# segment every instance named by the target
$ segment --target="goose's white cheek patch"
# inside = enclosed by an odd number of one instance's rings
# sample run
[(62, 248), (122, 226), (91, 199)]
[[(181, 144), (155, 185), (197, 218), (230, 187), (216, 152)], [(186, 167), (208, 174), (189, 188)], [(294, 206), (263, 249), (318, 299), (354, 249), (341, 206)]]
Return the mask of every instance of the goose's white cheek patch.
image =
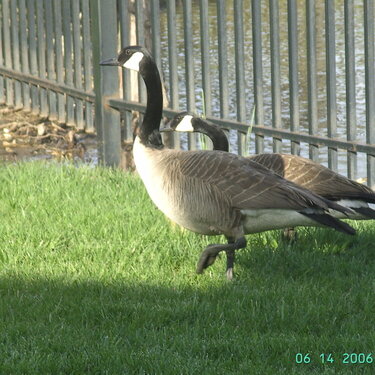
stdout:
[(194, 130), (191, 122), (193, 117), (190, 115), (186, 115), (177, 126), (176, 129), (176, 131), (183, 132), (193, 132)]
[(125, 68), (137, 71), (139, 71), (139, 68), (140, 62), (144, 56), (143, 53), (139, 52), (135, 52), (123, 65)]

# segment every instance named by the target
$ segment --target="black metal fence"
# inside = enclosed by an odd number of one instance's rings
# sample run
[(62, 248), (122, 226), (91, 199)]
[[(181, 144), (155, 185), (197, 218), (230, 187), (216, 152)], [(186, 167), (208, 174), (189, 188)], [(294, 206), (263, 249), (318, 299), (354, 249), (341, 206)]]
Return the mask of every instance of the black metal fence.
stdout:
[[(40, 113), (89, 130), (93, 129), (93, 105), (95, 101), (95, 126), (101, 140), (101, 159), (109, 165), (119, 162), (121, 133), (126, 139), (131, 137), (131, 111), (145, 111), (145, 96), (143, 84), (131, 73), (99, 68), (99, 59), (113, 56), (121, 46), (132, 44), (148, 44), (163, 75), (169, 100), (163, 113), (168, 116), (186, 109), (198, 112), (229, 130), (232, 150), (241, 154), (249, 152), (285, 152), (300, 153), (327, 164), (352, 178), (367, 176), (368, 185), (375, 186), (375, 71), (374, 0), (248, 0), (184, 1), (68, 0), (0, 0), (0, 102)], [(196, 138), (190, 135), (187, 143), (190, 148), (199, 147)], [(175, 147), (181, 147), (180, 138), (175, 136)], [(253, 117), (252, 136), (247, 135)]]
[(95, 96), (93, 89), (91, 32), (89, 6), (89, 0), (68, 1), (54, 0), (0, 0), (0, 102), (16, 108), (22, 108), (65, 123), (89, 130), (93, 130), (93, 103)]

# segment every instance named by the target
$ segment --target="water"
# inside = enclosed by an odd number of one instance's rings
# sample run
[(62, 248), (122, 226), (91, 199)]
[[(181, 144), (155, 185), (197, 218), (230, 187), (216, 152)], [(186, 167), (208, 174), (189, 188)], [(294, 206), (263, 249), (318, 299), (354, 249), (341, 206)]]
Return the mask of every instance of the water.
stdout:
[[(365, 84), (364, 59), (363, 2), (358, 0), (355, 4), (355, 42), (357, 126), (357, 141), (365, 142), (366, 133)], [(337, 134), (339, 138), (346, 139), (346, 109), (345, 76), (344, 21), (344, 0), (336, 0), (336, 50), (337, 100)], [(319, 135), (327, 135), (326, 74), (324, 2), (316, 3), (317, 41), (317, 71)], [(305, 1), (301, 0), (298, 2), (298, 36), (299, 52), (298, 56), (300, 116), (300, 131), (308, 133), (307, 65), (305, 7)], [(282, 127), (288, 130), (290, 121), (289, 106), (288, 38), (287, 27), (287, 0), (279, 1), (280, 13), (280, 42), (282, 106)], [(263, 80), (264, 100), (264, 124), (272, 127), (271, 90), (270, 35), (268, 2), (262, 1)], [(220, 111), (216, 2), (209, 2), (209, 20), (211, 83), (212, 93), (212, 115), (220, 117)], [(254, 106), (252, 65), (252, 40), (250, 0), (244, 1), (245, 77), (246, 90), (245, 94), (247, 122), (249, 123)], [(228, 43), (227, 47), (228, 59), (228, 81), (229, 101), (228, 106), (230, 119), (236, 119), (236, 100), (233, 1), (226, 1), (226, 24)], [(197, 114), (203, 114), (200, 30), (199, 2), (193, 2), (193, 23), (192, 27), (194, 58), (194, 73), (196, 100), (196, 110)], [(183, 8), (177, 5), (176, 24), (178, 70), (179, 82), (179, 101), (181, 110), (186, 110), (186, 97), (184, 47)], [(165, 9), (161, 13), (161, 46), (162, 68), (167, 86), (169, 81), (168, 58), (167, 16)], [(365, 154), (358, 153), (357, 177), (366, 176), (366, 163)], [(339, 172), (346, 175), (346, 152), (339, 150)], [(237, 135), (232, 131), (230, 135), (231, 150), (237, 152)], [(327, 165), (327, 148), (323, 146), (320, 150), (320, 163)], [(265, 137), (265, 152), (272, 152), (272, 139)], [(282, 151), (290, 154), (290, 141), (283, 141)], [(301, 144), (301, 155), (308, 157), (308, 144)], [(255, 153), (254, 142), (250, 142), (250, 153)]]

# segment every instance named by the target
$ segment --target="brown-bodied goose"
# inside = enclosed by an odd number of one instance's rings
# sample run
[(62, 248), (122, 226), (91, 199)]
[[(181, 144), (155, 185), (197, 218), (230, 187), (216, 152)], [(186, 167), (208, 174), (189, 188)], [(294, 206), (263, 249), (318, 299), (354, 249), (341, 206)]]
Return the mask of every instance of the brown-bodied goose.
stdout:
[(207, 235), (224, 234), (229, 243), (209, 245), (203, 252), (198, 263), (197, 270), (198, 274), (214, 262), (219, 252), (227, 251), (227, 277), (232, 279), (235, 250), (246, 247), (245, 234), (253, 233), (290, 226), (307, 225), (325, 225), (345, 233), (354, 234), (355, 230), (347, 224), (329, 215), (330, 208), (347, 214), (351, 211), (297, 186), (263, 167), (259, 164), (229, 153), (220, 151), (182, 151), (165, 148), (161, 140), (159, 130), (162, 113), (162, 94), (160, 76), (156, 65), (148, 51), (141, 46), (130, 46), (122, 50), (117, 57), (101, 62), (101, 65), (113, 65), (135, 70), (141, 74), (147, 88), (147, 106), (143, 121), (137, 131), (133, 149), (135, 165), (151, 199), (162, 212), (174, 222), (192, 231)]
[[(294, 155), (271, 153), (251, 156), (247, 158), (260, 164), (286, 179), (315, 193), (325, 198), (336, 202), (354, 211), (348, 216), (352, 219), (375, 219), (375, 192), (366, 186), (343, 176), (309, 159)], [(161, 131), (198, 132), (206, 135), (212, 140), (214, 150), (229, 151), (229, 145), (228, 140), (221, 127), (187, 112), (181, 112), (173, 118), (171, 122), (164, 127)], [(343, 213), (335, 212), (335, 217), (344, 218)]]

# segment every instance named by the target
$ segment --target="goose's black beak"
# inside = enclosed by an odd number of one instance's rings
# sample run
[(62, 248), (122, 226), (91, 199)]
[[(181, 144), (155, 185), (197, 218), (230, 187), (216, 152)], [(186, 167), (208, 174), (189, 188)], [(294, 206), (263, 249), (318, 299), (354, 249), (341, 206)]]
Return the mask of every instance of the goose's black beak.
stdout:
[(100, 65), (111, 66), (118, 66), (120, 65), (117, 57), (113, 58), (112, 58), (104, 60), (100, 62)]

